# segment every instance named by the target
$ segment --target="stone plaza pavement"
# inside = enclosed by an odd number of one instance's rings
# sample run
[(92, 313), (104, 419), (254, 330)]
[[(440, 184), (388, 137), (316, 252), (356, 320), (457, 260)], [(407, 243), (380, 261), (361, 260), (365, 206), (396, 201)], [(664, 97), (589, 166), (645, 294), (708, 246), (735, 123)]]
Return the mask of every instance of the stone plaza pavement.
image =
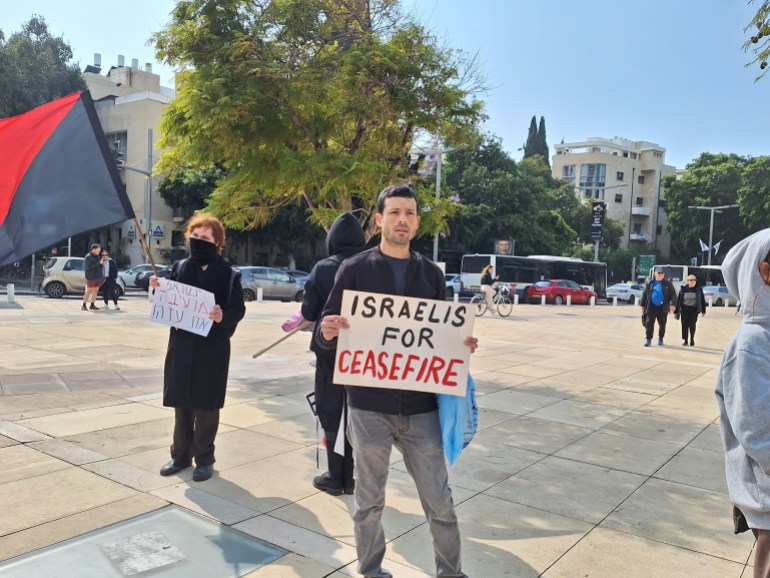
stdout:
[[(507, 320), (485, 316), (475, 321), (481, 347), (470, 362), (478, 390), (480, 432), (449, 472), (462, 534), (464, 571), (473, 578), (524, 577), (746, 578), (751, 575), (752, 537), (733, 534), (713, 389), (723, 348), (740, 323), (732, 309), (711, 308), (698, 325), (695, 348), (681, 346), (679, 323), (671, 317), (665, 347), (644, 347), (638, 307), (600, 305), (595, 307), (519, 305)], [(316, 466), (316, 428), (305, 399), (314, 382), (308, 333), (296, 335), (256, 361), (250, 355), (283, 335), (279, 325), (298, 308), (296, 303), (247, 303), (247, 314), (234, 336), (228, 396), (221, 417), (215, 477), (203, 483), (191, 482), (191, 469), (166, 479), (157, 473), (168, 457), (174, 414), (161, 404), (162, 370), (168, 329), (148, 321), (149, 302), (138, 294), (121, 300), (122, 311), (81, 312), (79, 298), (54, 299), (16, 294), (16, 303), (0, 305), (0, 562), (173, 504), (284, 548), (291, 553), (248, 575), (252, 578), (309, 578), (357, 576), (352, 521), (353, 496), (333, 497), (314, 489), (310, 479), (321, 472)], [(394, 450), (383, 521), (388, 545), (385, 566), (398, 578), (414, 578), (435, 575), (430, 537), (417, 495), (398, 452)]]

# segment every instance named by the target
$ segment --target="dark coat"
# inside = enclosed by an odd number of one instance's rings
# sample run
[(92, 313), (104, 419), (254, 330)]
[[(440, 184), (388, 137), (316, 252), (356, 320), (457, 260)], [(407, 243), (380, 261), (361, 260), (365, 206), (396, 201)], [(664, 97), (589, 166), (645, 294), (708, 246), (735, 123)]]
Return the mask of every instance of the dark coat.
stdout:
[[(339, 269), (334, 286), (321, 317), (332, 314), (339, 315), (341, 308), (342, 294), (345, 289), (373, 292), (393, 295), (397, 294), (396, 282), (392, 267), (378, 246), (353, 256), (345, 261)], [(346, 386), (349, 405), (357, 409), (372, 411), (393, 415), (416, 415), (437, 409), (436, 394), (421, 392), (383, 388)], [(432, 262), (412, 250), (406, 274), (405, 296), (441, 300), (446, 299), (446, 286), (444, 273)], [(319, 332), (317, 342), (323, 347), (335, 347), (324, 341)]]
[(189, 260), (180, 268), (178, 277), (174, 266), (171, 278), (180, 282), (202, 288), (215, 294), (215, 301), (223, 310), (223, 320), (218, 324), (214, 324), (207, 337), (201, 336), (171, 327), (164, 371), (164, 406), (192, 409), (211, 410), (223, 407), (228, 374), (230, 354), (230, 335), (245, 313), (240, 275), (236, 275), (231, 292), (230, 285), (232, 268), (224, 258), (219, 257), (209, 265), (205, 271)]
[[(310, 321), (318, 320), (334, 284), (335, 276), (342, 262), (349, 257), (363, 250), (365, 246), (365, 236), (357, 219), (351, 213), (343, 213), (333, 222), (326, 239), (326, 246), (329, 257), (316, 263), (305, 284), (301, 311), (304, 318)], [(326, 349), (319, 346), (316, 342), (315, 334), (319, 329), (320, 324), (316, 324), (310, 346), (317, 356), (315, 383), (315, 398), (317, 414), (324, 431), (337, 431), (345, 401), (344, 386), (335, 385), (332, 381), (336, 349)]]
[[(663, 286), (663, 301), (660, 308), (668, 310), (675, 303), (677, 295), (673, 284), (669, 279), (664, 277), (661, 282)], [(647, 283), (647, 284), (643, 293), (640, 305), (648, 312), (651, 307), (655, 307), (652, 303), (650, 297), (652, 290), (654, 279)]]
[(115, 262), (112, 258), (108, 258), (108, 272), (107, 279), (117, 280), (118, 274), (118, 268)]
[(84, 275), (87, 280), (103, 279), (103, 266), (101, 262), (101, 257), (90, 252), (84, 256)]
[(697, 294), (696, 301), (697, 314), (706, 313), (706, 300), (702, 288), (697, 285), (695, 287), (691, 288), (685, 285), (680, 289), (676, 304), (675, 314), (680, 315), (682, 310), (684, 298), (684, 294), (690, 292), (694, 292)]

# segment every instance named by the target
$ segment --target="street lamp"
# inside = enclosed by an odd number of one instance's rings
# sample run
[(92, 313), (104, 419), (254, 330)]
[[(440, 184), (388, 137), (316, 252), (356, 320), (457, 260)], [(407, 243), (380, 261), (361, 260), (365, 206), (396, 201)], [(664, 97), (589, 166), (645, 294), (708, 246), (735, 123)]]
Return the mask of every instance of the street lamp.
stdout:
[(688, 206), (689, 209), (704, 210), (710, 210), (710, 224), (709, 241), (708, 262), (708, 266), (711, 266), (711, 249), (713, 245), (713, 236), (714, 216), (715, 212), (721, 212), (721, 210), (740, 207), (736, 203), (731, 205), (725, 205), (713, 207), (703, 206)]
[[(579, 185), (574, 187), (579, 190), (584, 189), (591, 189), (589, 190), (602, 189), (602, 201), (606, 203), (606, 197), (603, 191), (620, 188), (628, 186), (628, 183), (621, 183), (616, 185), (597, 187), (599, 186), (583, 186)], [(594, 240), (594, 262), (598, 262), (599, 248), (600, 243), (601, 239)], [(629, 220), (629, 231), (631, 226)], [(578, 197), (580, 197), (580, 193), (578, 191)]]

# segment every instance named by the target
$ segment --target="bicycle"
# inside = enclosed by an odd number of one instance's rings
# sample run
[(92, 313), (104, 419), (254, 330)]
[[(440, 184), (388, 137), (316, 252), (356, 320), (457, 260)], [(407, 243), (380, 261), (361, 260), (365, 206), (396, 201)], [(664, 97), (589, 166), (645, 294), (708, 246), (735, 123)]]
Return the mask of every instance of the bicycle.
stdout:
[[(510, 295), (510, 288), (506, 285), (495, 285), (496, 292), (492, 300), (498, 314), (502, 317), (508, 317), (512, 311), (513, 306), (513, 302)], [(484, 294), (482, 293), (475, 296), (471, 299), (470, 304), (474, 309), (476, 317), (480, 317), (489, 309)]]

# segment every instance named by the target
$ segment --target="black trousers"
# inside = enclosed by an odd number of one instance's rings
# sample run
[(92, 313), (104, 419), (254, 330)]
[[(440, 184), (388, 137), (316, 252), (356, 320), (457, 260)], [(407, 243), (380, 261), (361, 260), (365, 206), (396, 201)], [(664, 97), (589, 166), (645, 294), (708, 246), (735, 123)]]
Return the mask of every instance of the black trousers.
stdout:
[(116, 280), (111, 278), (105, 278), (104, 282), (102, 286), (103, 298), (105, 304), (108, 304), (108, 300), (111, 298), (116, 306), (118, 302), (118, 298), (117, 285)]
[(214, 453), (215, 448), (214, 444), (219, 422), (219, 409), (213, 410), (197, 410), (181, 408), (175, 408), (175, 424), (173, 438), (173, 443), (170, 449), (172, 459), (181, 462), (191, 462), (195, 457), (195, 464), (199, 466), (211, 465), (215, 462)]
[(666, 329), (667, 317), (669, 312), (668, 308), (656, 306), (650, 304), (647, 309), (647, 316), (645, 329), (646, 331), (646, 339), (651, 340), (653, 336), (655, 323), (657, 320), (658, 326), (658, 334), (660, 339), (664, 338)]
[(680, 309), (680, 317), (682, 332), (682, 339), (686, 341), (687, 340), (693, 341), (694, 339), (698, 317), (698, 311), (697, 307), (691, 307), (683, 305)]

